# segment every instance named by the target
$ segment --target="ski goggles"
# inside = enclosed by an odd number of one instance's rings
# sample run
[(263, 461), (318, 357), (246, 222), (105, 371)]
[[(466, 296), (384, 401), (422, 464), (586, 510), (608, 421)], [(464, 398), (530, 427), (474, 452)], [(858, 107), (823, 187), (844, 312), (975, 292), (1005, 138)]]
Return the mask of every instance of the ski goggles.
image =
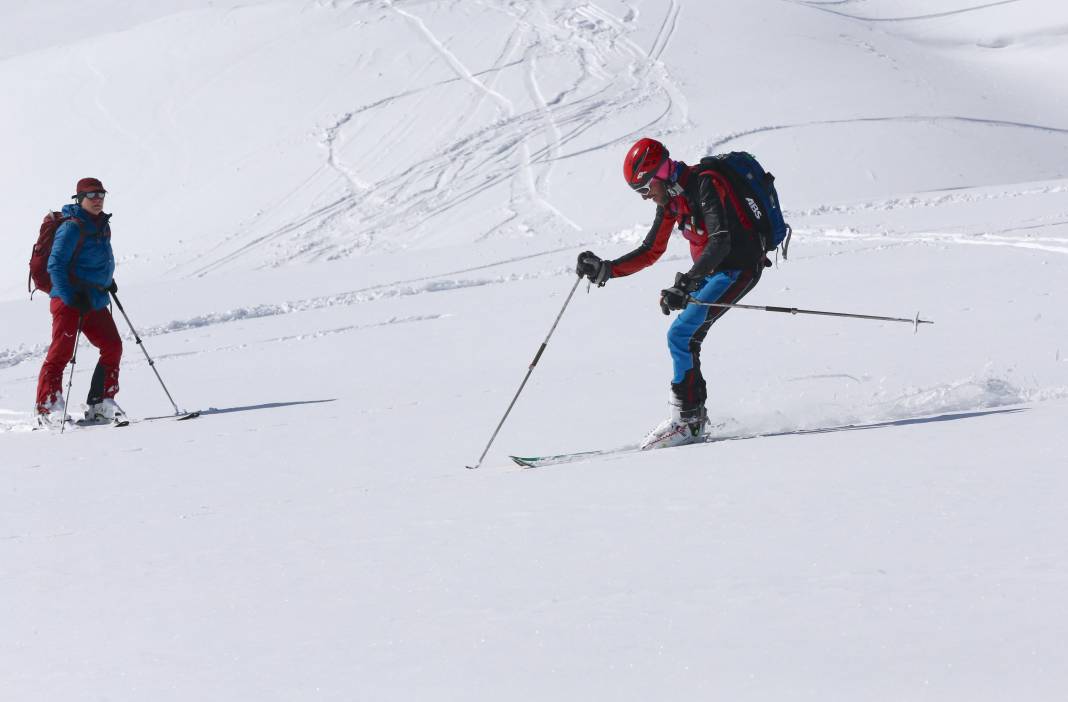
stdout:
[(668, 183), (671, 179), (671, 175), (673, 167), (673, 163), (665, 157), (663, 161), (655, 171), (646, 175), (645, 178), (637, 182), (629, 183), (634, 191), (644, 196), (650, 193), (650, 185), (653, 180), (658, 180)]
[(81, 193), (80, 195), (91, 200), (102, 199), (107, 195), (106, 191), (94, 191), (92, 192)]
[(650, 185), (655, 178), (651, 178), (643, 184), (631, 184), (632, 189), (637, 193), (644, 196), (650, 193)]

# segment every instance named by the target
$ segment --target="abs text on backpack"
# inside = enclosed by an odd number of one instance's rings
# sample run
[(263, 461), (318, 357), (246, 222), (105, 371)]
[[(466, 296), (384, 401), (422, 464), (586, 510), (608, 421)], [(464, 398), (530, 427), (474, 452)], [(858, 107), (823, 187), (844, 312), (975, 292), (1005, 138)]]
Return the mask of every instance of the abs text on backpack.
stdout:
[(784, 260), (787, 256), (791, 229), (784, 219), (774, 183), (775, 179), (771, 173), (766, 172), (754, 156), (746, 152), (731, 152), (701, 159), (698, 171), (703, 173), (710, 170), (722, 175), (751, 210), (756, 222), (756, 227), (764, 252), (771, 252), (782, 246)]
[[(29, 264), (29, 273), (27, 287), (31, 297), (36, 290), (40, 290), (45, 293), (50, 293), (52, 289), (52, 283), (48, 268), (48, 264), (52, 249), (56, 232), (61, 224), (73, 218), (63, 216), (60, 212), (50, 211), (45, 217), (40, 227), (38, 240), (33, 247)], [(84, 240), (84, 234), (79, 223), (79, 238), (75, 250), (75, 257)]]

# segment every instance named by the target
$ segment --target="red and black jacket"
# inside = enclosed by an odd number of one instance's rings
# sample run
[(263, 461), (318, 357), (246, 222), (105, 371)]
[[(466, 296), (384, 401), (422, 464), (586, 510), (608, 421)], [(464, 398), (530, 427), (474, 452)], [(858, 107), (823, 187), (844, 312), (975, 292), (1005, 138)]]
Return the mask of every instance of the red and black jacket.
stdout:
[(672, 188), (673, 197), (667, 206), (658, 206), (652, 227), (640, 245), (632, 251), (610, 262), (612, 277), (624, 277), (654, 264), (666, 250), (671, 233), (677, 225), (690, 243), (693, 266), (687, 274), (691, 277), (703, 277), (722, 270), (740, 269), (760, 273), (764, 266), (765, 257), (751, 215), (724, 176), (716, 172), (680, 164), (681, 170), (677, 183)]

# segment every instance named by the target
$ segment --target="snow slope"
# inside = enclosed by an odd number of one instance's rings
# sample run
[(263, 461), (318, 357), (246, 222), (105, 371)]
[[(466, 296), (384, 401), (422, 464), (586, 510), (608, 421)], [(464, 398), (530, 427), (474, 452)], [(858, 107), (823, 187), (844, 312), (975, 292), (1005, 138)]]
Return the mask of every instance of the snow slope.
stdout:
[[(662, 0), (154, 2), (15, 2), (0, 33), (0, 148), (11, 230), (0, 242), (0, 602), (0, 688), (10, 700), (811, 699), (1060, 699), (1068, 687), (1060, 645), (1068, 631), (1066, 586), (1068, 330), (1068, 104), (1062, 83), (1068, 10), (1050, 0), (846, 0), (842, 2)], [(578, 251), (620, 256), (643, 237), (653, 212), (619, 181), (620, 158), (639, 135), (659, 136), (684, 160), (728, 149), (752, 150), (775, 172), (795, 235), (789, 259), (770, 271), (745, 302), (935, 319), (916, 334), (905, 325), (733, 311), (711, 330), (704, 352), (717, 437), (756, 437), (523, 472), (506, 455), (631, 446), (664, 415), (670, 367), (656, 293), (688, 264), (681, 241), (652, 270), (577, 294), (481, 470), (463, 470), (478, 457), (570, 289)], [(28, 431), (33, 392), (50, 325), (42, 297), (28, 303), (19, 288), (35, 225), (86, 174), (108, 186), (122, 300), (177, 402), (204, 417), (48, 434)], [(120, 400), (135, 418), (173, 410), (132, 337), (126, 345)], [(84, 394), (94, 357), (83, 344), (73, 397)]]

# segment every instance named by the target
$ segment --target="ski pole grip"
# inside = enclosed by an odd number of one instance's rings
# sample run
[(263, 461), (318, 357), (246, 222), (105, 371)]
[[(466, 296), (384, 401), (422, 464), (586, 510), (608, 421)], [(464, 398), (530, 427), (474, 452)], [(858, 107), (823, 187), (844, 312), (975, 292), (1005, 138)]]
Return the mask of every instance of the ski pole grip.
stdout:
[(532, 370), (538, 363), (543, 353), (548, 344), (543, 342), (541, 345), (529, 367)]

